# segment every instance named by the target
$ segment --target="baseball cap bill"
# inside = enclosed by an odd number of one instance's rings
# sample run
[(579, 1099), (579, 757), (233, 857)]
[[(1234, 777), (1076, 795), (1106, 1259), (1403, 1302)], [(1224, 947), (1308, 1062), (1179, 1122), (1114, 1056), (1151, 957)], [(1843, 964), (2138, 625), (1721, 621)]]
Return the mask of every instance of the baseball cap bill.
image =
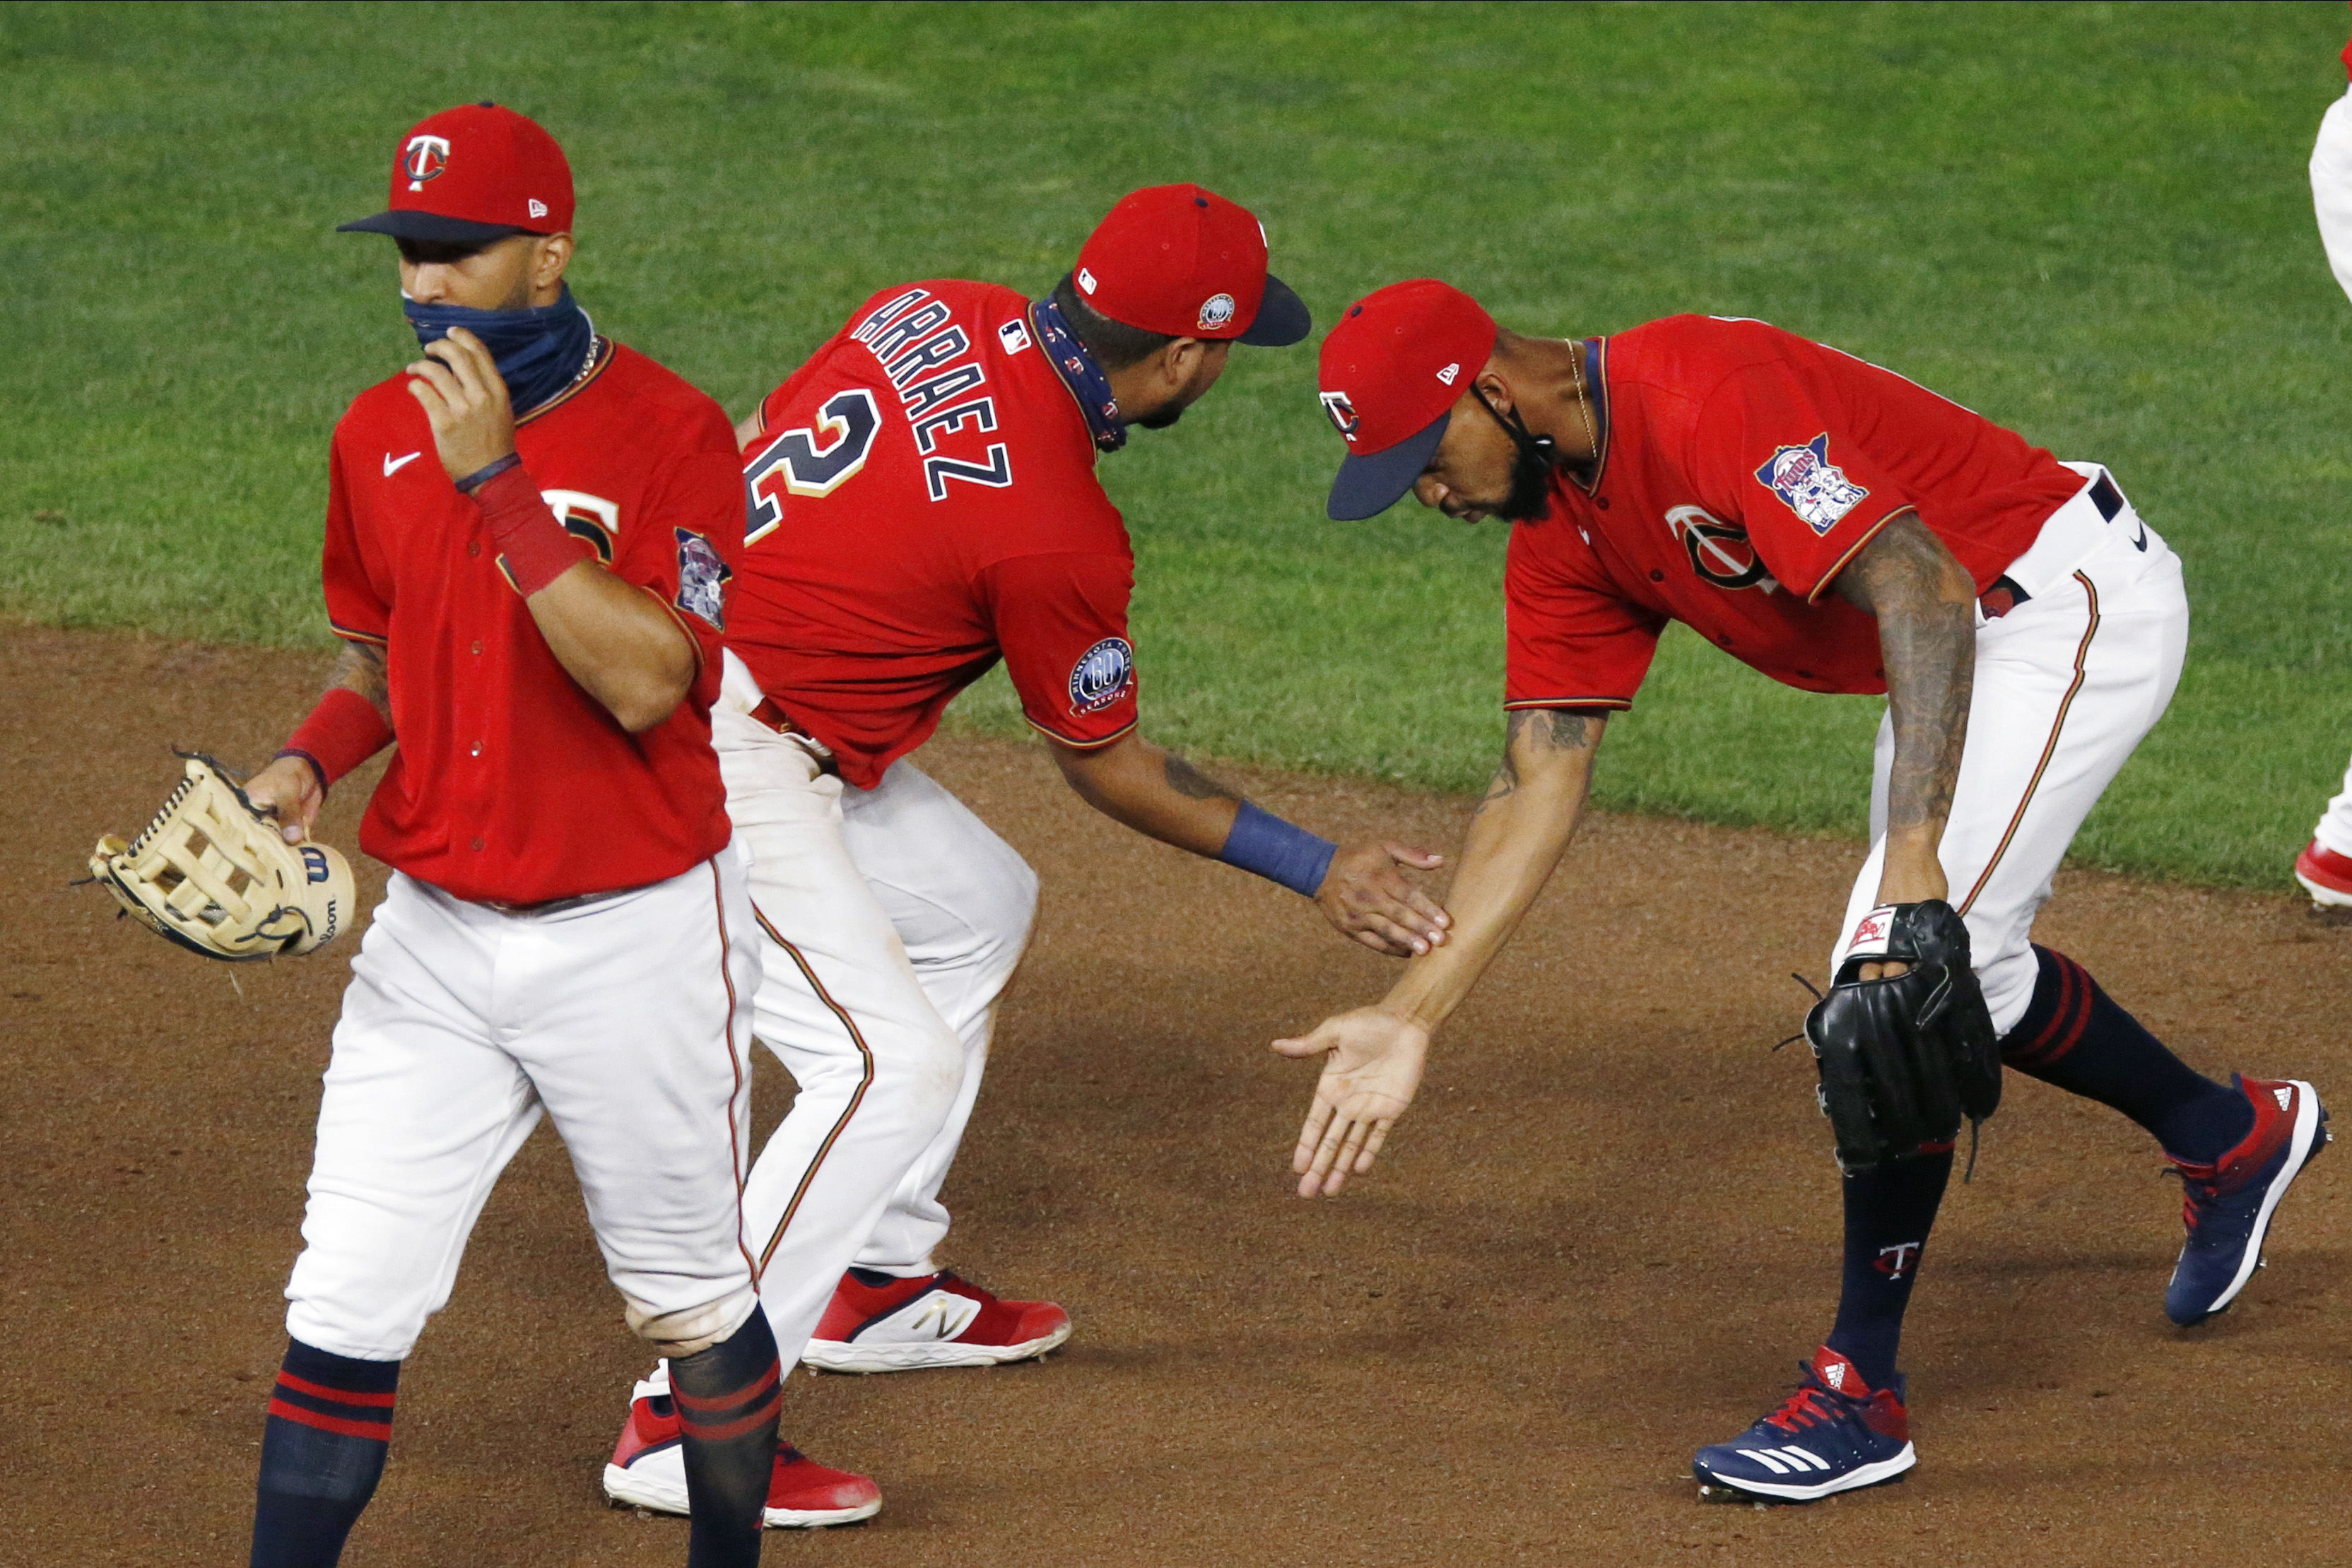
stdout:
[(484, 244), (518, 233), (549, 235), (570, 230), (575, 208), (572, 173), (560, 145), (542, 127), (516, 111), (487, 102), (447, 109), (419, 122), (402, 139), (393, 160), (387, 211), (338, 226), (338, 232), (375, 232), (415, 240), (458, 244)]
[(1324, 341), (1319, 355), (1319, 395), (1325, 413), (1349, 447), (1331, 489), (1326, 511), (1333, 520), (1361, 520), (1383, 511), (1412, 487), (1443, 439), (1454, 403), (1491, 357), (1498, 335), (1495, 321), (1471, 297), (1436, 279), (1416, 279), (1387, 286), (1349, 307)]
[(1296, 293), (1266, 271), (1267, 245), (1262, 225), (1247, 209), (1193, 183), (1147, 187), (1123, 196), (1084, 244), (1074, 277), (1081, 296), (1100, 314), (1128, 326), (1172, 336), (1230, 340), (1258, 346), (1284, 346), (1299, 341), (1311, 330), (1310, 313)]

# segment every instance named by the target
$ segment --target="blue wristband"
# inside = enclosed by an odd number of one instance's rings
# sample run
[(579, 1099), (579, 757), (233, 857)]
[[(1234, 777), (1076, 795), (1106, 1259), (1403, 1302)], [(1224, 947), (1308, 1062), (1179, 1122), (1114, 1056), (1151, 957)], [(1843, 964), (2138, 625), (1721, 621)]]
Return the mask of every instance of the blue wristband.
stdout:
[(1311, 899), (1319, 890), (1337, 849), (1335, 844), (1244, 800), (1219, 858), (1222, 862), (1257, 874)]

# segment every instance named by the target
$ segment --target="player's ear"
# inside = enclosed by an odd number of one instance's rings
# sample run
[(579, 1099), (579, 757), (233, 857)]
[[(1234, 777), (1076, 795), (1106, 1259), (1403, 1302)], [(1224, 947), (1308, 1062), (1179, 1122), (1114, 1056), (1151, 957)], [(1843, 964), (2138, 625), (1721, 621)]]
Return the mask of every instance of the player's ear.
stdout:
[(561, 281), (574, 250), (574, 240), (567, 231), (541, 238), (534, 258), (530, 280), (534, 292), (553, 290)]
[(1515, 401), (1508, 384), (1491, 362), (1471, 381), (1470, 386), (1499, 413), (1507, 413), (1515, 407)]

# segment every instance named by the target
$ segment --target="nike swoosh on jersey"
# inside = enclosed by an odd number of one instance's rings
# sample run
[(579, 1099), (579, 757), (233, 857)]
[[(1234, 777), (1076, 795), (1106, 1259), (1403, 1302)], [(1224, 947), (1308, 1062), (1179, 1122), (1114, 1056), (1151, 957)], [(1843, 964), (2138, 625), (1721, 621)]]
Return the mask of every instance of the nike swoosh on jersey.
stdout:
[(421, 455), (421, 451), (407, 454), (395, 459), (391, 454), (385, 453), (383, 459), (383, 476), (388, 478), (395, 474), (404, 466)]

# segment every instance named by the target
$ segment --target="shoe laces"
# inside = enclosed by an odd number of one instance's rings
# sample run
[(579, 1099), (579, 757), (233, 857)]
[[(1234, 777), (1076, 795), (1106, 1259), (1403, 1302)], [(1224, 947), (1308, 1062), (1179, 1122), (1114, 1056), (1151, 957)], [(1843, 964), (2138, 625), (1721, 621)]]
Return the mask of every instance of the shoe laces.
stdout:
[[(2183, 1191), (2182, 1216), (2185, 1228), (2193, 1234), (2199, 1226), (2203, 1207), (2218, 1200), (2221, 1196), (2218, 1166), (2192, 1167), (2175, 1162), (2159, 1171), (2159, 1176), (2179, 1180)], [(2191, 1168), (2214, 1172), (2210, 1176), (2191, 1175)]]
[(1777, 1409), (1764, 1418), (1767, 1423), (1791, 1433), (1810, 1426), (1834, 1422), (1860, 1406), (1864, 1401), (1828, 1387), (1808, 1364), (1799, 1363), (1805, 1378)]
[(931, 1281), (931, 1288), (950, 1290), (954, 1293), (975, 1299), (985, 1304), (994, 1302), (999, 1299), (992, 1293), (963, 1279), (950, 1270), (942, 1270)]

